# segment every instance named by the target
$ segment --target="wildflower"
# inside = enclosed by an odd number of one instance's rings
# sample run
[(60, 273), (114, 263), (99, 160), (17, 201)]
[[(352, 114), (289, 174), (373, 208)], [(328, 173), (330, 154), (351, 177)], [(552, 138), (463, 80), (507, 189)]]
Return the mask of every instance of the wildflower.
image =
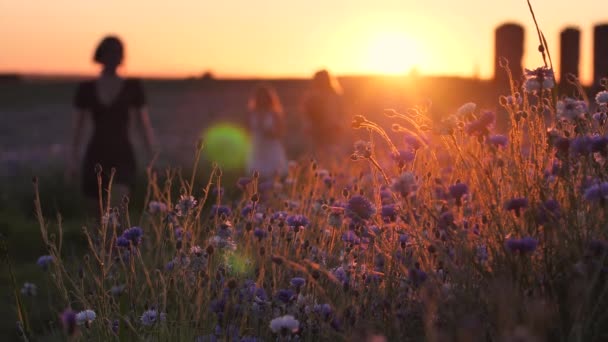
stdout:
[(391, 187), (391, 190), (398, 193), (403, 197), (406, 197), (417, 190), (417, 183), (413, 174), (409, 172), (405, 172), (399, 177), (393, 180)]
[(211, 209), (211, 217), (216, 217), (216, 216), (220, 217), (225, 216), (230, 216), (231, 212), (231, 211), (230, 207), (223, 205), (213, 205)]
[(574, 120), (582, 115), (587, 112), (587, 107), (586, 102), (570, 98), (565, 98), (565, 99), (558, 101), (556, 107), (556, 112), (557, 118), (564, 120)]
[(51, 263), (54, 261), (54, 257), (50, 255), (44, 255), (40, 257), (39, 257), (37, 261), (37, 265), (46, 271)]
[(278, 212), (274, 212), (271, 216), (271, 220), (278, 221), (284, 221), (286, 220), (288, 216), (287, 212), (283, 211), (276, 211)]
[(316, 313), (320, 315), (325, 320), (329, 319), (329, 318), (333, 312), (333, 310), (330, 304), (324, 303), (326, 304), (318, 304), (314, 305), (313, 310)]
[(506, 210), (510, 211), (514, 211), (518, 217), (520, 215), (521, 209), (527, 208), (528, 206), (528, 199), (524, 197), (520, 198), (514, 198), (510, 200), (507, 201), (504, 206)]
[(213, 187), (212, 191), (212, 195), (216, 196), (222, 196), (224, 193), (225, 192), (223, 187), (219, 187), (219, 190), (218, 187)]
[(280, 289), (277, 293), (276, 298), (280, 301), (284, 303), (288, 303), (295, 297), (295, 293), (291, 290), (287, 289)]
[(350, 230), (346, 231), (348, 232), (343, 233), (342, 237), (342, 241), (356, 245), (360, 244), (361, 240), (356, 234), (354, 231)]
[(408, 271), (408, 276), (414, 287), (419, 287), (427, 278), (428, 277), (426, 273), (417, 268), (410, 268)]
[(61, 323), (65, 331), (68, 336), (72, 336), (76, 332), (77, 326), (77, 314), (69, 308), (64, 310), (60, 316), (61, 320)]
[(151, 310), (147, 310), (141, 315), (140, 319), (141, 323), (145, 326), (151, 326), (155, 324), (159, 321), (165, 321), (166, 319), (166, 314), (162, 313), (160, 314), (154, 309), (149, 309)]
[(397, 153), (396, 152), (391, 155), (392, 159), (397, 163), (398, 163), (399, 167), (403, 167), (406, 163), (412, 162), (415, 158), (415, 153), (411, 151), (408, 151), (402, 150)]
[(303, 215), (293, 215), (288, 217), (286, 221), (288, 225), (288, 226), (296, 228), (301, 228), (299, 227), (305, 228), (309, 225), (310, 221)]
[(93, 310), (87, 309), (76, 314), (76, 321), (77, 325), (82, 326), (80, 325), (85, 325), (88, 327), (96, 318), (96, 314)]
[(490, 135), (488, 139), (488, 142), (493, 145), (498, 147), (498, 146), (502, 147), (506, 147), (507, 143), (508, 143), (508, 139), (506, 136), (502, 135)]
[(27, 282), (26, 281), (20, 291), (21, 293), (22, 294), (28, 296), (36, 296), (37, 292), (37, 287), (35, 284)]
[(395, 222), (397, 218), (397, 213), (394, 204), (390, 204), (388, 205), (383, 205), (381, 211), (381, 216), (384, 222), (387, 223), (391, 222)]
[(121, 295), (124, 291), (126, 287), (125, 283), (120, 285), (115, 285), (111, 287), (110, 292), (112, 295), (116, 297)]
[(587, 249), (593, 257), (600, 257), (605, 254), (607, 250), (608, 252), (608, 244), (606, 241), (594, 239), (587, 244)]
[(488, 250), (486, 245), (482, 244), (482, 245), (477, 246), (476, 251), (476, 256), (479, 261), (483, 263), (483, 262), (487, 261), (488, 257)]
[(535, 93), (542, 89), (552, 89), (555, 85), (554, 73), (553, 70), (546, 67), (541, 67), (533, 70), (525, 69), (524, 73), (526, 78), (525, 82), (523, 87), (526, 92), (531, 93)]
[(117, 237), (117, 245), (121, 247), (127, 247), (130, 245), (137, 247), (141, 242), (143, 234), (143, 230), (138, 226), (134, 226), (124, 231), (118, 239)]
[(343, 221), (343, 210), (332, 209), (330, 213), (329, 212), (328, 221), (329, 225), (333, 227), (339, 227), (342, 225)]
[(345, 209), (346, 215), (352, 219), (360, 219), (365, 220), (369, 219), (376, 213), (376, 209), (372, 203), (366, 198), (359, 195), (357, 195), (350, 198), (347, 205)]
[(372, 155), (372, 147), (371, 142), (363, 141), (364, 140), (359, 140), (354, 143), (354, 151), (355, 149), (354, 155), (360, 158), (362, 158), (366, 159), (371, 157)]
[(546, 201), (539, 206), (538, 211), (536, 217), (536, 224), (542, 225), (551, 221), (559, 217), (560, 213), (560, 204), (555, 200), (551, 199)]
[(505, 243), (506, 248), (510, 251), (514, 253), (519, 252), (523, 254), (531, 253), (535, 251), (538, 245), (538, 241), (531, 237), (524, 237), (526, 238), (518, 239), (512, 238), (507, 240)]
[(253, 210), (253, 206), (250, 204), (248, 204), (242, 208), (241, 211), (241, 216), (245, 217), (249, 216), (252, 212)]
[(284, 316), (275, 318), (270, 323), (270, 329), (275, 333), (279, 333), (284, 334), (297, 332), (299, 329), (299, 321), (289, 314)]
[(198, 203), (196, 199), (192, 196), (182, 195), (180, 196), (180, 200), (178, 203), (175, 208), (177, 216), (184, 216), (188, 214), (197, 204)]
[(583, 196), (587, 201), (594, 202), (602, 201), (608, 199), (608, 182), (604, 182), (600, 183), (594, 184), (587, 188), (584, 192)]
[(466, 103), (460, 107), (457, 111), (457, 116), (462, 117), (464, 117), (472, 115), (476, 109), (477, 105), (475, 103), (471, 102), (467, 103)]
[(480, 118), (467, 124), (465, 128), (465, 132), (470, 135), (481, 136), (486, 136), (489, 132), (489, 127), (494, 123), (495, 119), (495, 114), (490, 111), (485, 111)]
[(151, 214), (162, 213), (166, 212), (167, 210), (167, 205), (164, 203), (156, 201), (151, 201), (148, 206), (149, 211)]
[(416, 151), (423, 147), (427, 142), (425, 137), (423, 136), (419, 136), (411, 134), (407, 134), (403, 137), (406, 143), (412, 150)]
[(119, 321), (120, 320), (116, 319), (112, 321), (111, 324), (110, 328), (112, 332), (116, 335), (118, 335), (119, 331)]
[(306, 282), (304, 278), (300, 277), (295, 277), (290, 280), (290, 284), (294, 287), (298, 289), (302, 287)]
[(452, 197), (458, 202), (460, 201), (461, 197), (468, 193), (468, 187), (466, 184), (462, 183), (457, 183), (449, 187), (449, 192)]
[(202, 256), (204, 252), (204, 251), (200, 246), (196, 245), (192, 246), (191, 245), (189, 252), (194, 255), (198, 257)]
[(604, 111), (608, 108), (608, 91), (605, 90), (598, 93), (595, 98), (596, 101)]
[(253, 233), (255, 237), (257, 237), (260, 241), (267, 236), (267, 231), (263, 229), (257, 228), (255, 228)]

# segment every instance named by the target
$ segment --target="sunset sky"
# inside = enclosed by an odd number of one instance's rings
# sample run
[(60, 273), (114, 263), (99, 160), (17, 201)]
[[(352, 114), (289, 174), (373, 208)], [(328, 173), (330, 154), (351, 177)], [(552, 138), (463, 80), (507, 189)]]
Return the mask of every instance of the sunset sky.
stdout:
[[(525, 0), (490, 1), (486, 0), (394, 0), (318, 0), (296, 1), (274, 0), (238, 0), (126, 1), (122, 0), (82, 1), (77, 0), (27, 1), (0, 0), (0, 72), (94, 74), (98, 67), (91, 62), (93, 50), (101, 38), (108, 33), (115, 33), (125, 40), (127, 57), (123, 71), (129, 75), (181, 77), (201, 74), (207, 69), (219, 76), (235, 77), (250, 76), (307, 76), (320, 67), (328, 68), (338, 74), (403, 74), (415, 67), (423, 74), (478, 75), (486, 79), (493, 75), (493, 30), (497, 25), (508, 20), (526, 25), (526, 54), (523, 65), (530, 67), (540, 66), (541, 60), (535, 48), (538, 44)], [(561, 0), (534, 0), (533, 4), (552, 51), (554, 62), (558, 63), (558, 32), (567, 25), (577, 25), (582, 31), (581, 69), (583, 81), (590, 80), (592, 26), (600, 22), (608, 22), (608, 12), (598, 9), (601, 0), (581, 0), (576, 2)]]

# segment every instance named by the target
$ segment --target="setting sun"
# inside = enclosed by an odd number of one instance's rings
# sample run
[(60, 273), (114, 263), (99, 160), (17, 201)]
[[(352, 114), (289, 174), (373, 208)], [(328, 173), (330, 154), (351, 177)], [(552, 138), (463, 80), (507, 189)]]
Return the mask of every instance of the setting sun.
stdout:
[(372, 73), (390, 75), (403, 74), (414, 68), (419, 68), (422, 60), (423, 51), (416, 40), (412, 38), (405, 33), (399, 32), (390, 32), (388, 33), (381, 33), (370, 36), (369, 42), (367, 46), (367, 51), (363, 54), (363, 58), (361, 68), (367, 70)]

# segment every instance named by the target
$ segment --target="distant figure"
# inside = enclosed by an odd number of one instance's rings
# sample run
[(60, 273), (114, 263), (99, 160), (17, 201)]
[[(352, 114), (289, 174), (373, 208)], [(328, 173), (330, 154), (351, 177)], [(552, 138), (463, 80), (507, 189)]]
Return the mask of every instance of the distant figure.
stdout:
[(108, 36), (101, 41), (94, 54), (94, 61), (102, 66), (101, 74), (96, 79), (80, 83), (77, 88), (74, 100), (75, 110), (73, 133), (73, 146), (68, 167), (68, 175), (74, 175), (82, 142), (83, 130), (86, 119), (90, 119), (93, 125), (93, 135), (87, 146), (81, 170), (82, 189), (86, 197), (92, 200), (93, 205), (98, 203), (99, 193), (96, 165), (102, 165), (102, 196), (106, 197), (111, 168), (117, 169), (112, 184), (113, 197), (119, 200), (125, 195), (129, 194), (135, 183), (136, 171), (136, 162), (134, 152), (129, 137), (129, 123), (135, 123), (142, 132), (146, 148), (151, 154), (153, 143), (153, 134), (148, 114), (145, 108), (146, 98), (141, 82), (137, 79), (121, 78), (116, 71), (123, 61), (123, 44), (117, 37)]
[(304, 107), (307, 135), (312, 138), (313, 154), (319, 158), (318, 154), (323, 151), (334, 150), (340, 144), (345, 133), (345, 129), (349, 123), (347, 118), (345, 118), (342, 100), (342, 90), (337, 80), (326, 70), (322, 70), (315, 73), (312, 80), (311, 89), (304, 103)]
[(277, 175), (284, 175), (287, 171), (287, 161), (284, 147), (281, 140), (285, 132), (285, 123), (281, 103), (275, 90), (270, 85), (259, 85), (255, 89), (249, 101), (249, 108), (248, 125), (252, 140), (252, 147), (247, 162), (247, 168), (250, 173), (257, 171), (261, 178), (271, 178)]

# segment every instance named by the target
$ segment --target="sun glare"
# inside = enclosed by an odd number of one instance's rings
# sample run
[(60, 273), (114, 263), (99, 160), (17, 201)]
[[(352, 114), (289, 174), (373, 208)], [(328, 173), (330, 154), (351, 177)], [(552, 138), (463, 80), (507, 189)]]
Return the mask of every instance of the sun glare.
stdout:
[(363, 68), (373, 73), (389, 75), (396, 75), (406, 73), (412, 69), (420, 67), (419, 63), (420, 61), (421, 51), (416, 41), (404, 33), (396, 32), (392, 33), (383, 33), (371, 37), (367, 49), (367, 53), (363, 62)]

